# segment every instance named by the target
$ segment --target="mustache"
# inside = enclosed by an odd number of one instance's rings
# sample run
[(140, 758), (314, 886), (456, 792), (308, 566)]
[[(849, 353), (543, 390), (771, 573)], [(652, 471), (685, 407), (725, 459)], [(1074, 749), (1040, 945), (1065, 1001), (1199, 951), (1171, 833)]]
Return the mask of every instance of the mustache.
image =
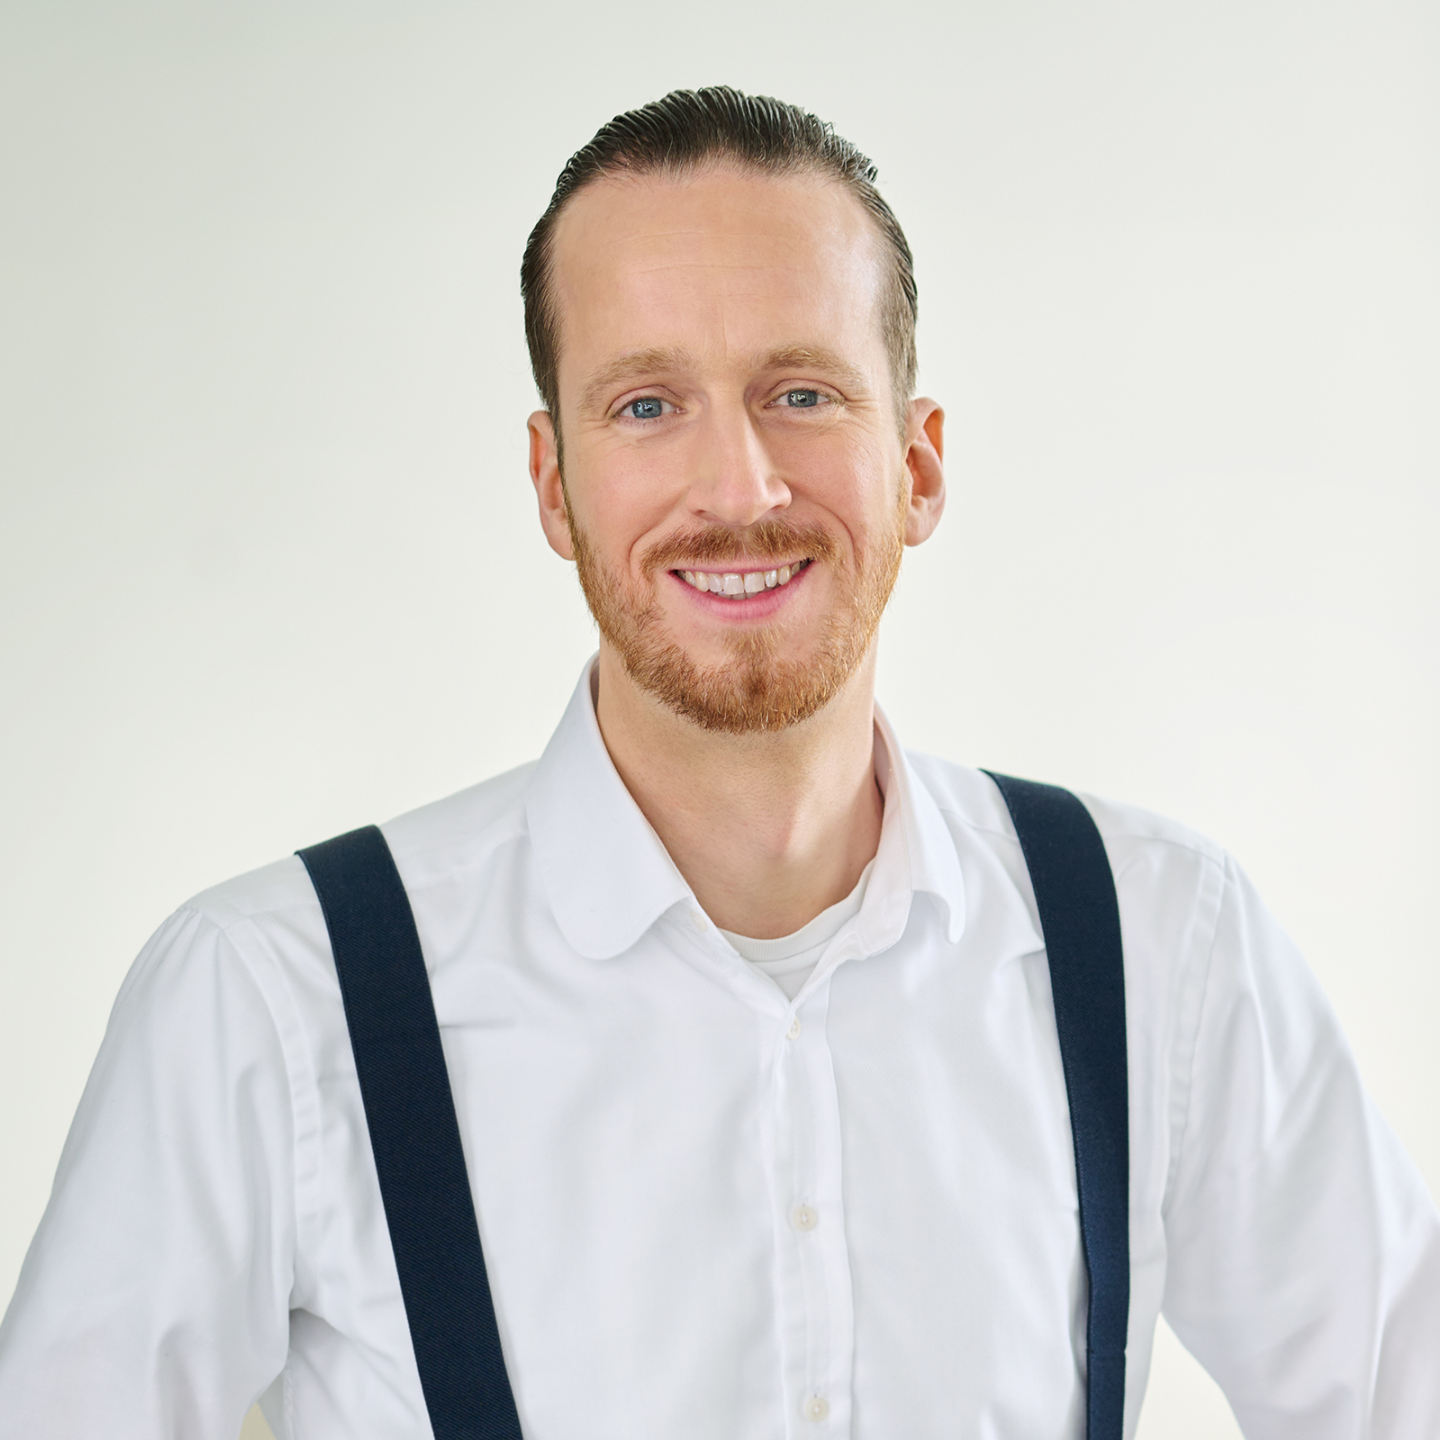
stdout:
[(835, 544), (828, 532), (818, 524), (797, 524), (783, 520), (767, 519), (741, 529), (717, 525), (696, 527), (681, 531), (657, 543), (646, 552), (641, 562), (643, 573), (648, 577), (662, 570), (675, 570), (720, 563), (773, 560), (780, 562), (802, 559), (828, 559), (834, 554)]

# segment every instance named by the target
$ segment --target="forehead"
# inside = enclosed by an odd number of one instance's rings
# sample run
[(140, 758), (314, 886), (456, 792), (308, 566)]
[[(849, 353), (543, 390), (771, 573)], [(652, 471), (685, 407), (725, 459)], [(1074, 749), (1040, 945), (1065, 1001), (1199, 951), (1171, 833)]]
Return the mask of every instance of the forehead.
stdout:
[(582, 190), (562, 213), (555, 231), (551, 280), (559, 325), (561, 375), (631, 349), (672, 348), (712, 358), (807, 344), (844, 348), (857, 361), (877, 358), (853, 352), (882, 350), (876, 316), (884, 272), (879, 233), (859, 200), (834, 180), (808, 175), (774, 177), (721, 166), (688, 176), (608, 177)]

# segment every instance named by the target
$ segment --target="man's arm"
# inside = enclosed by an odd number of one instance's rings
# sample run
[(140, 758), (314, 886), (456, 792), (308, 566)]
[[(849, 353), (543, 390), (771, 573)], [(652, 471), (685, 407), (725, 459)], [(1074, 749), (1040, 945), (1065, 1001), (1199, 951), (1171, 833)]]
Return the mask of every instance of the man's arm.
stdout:
[(124, 984), (62, 1155), (53, 1192), (0, 1332), (0, 1434), (54, 1439), (233, 1440), (251, 1403), (285, 1364), (295, 1239), (294, 1128), (285, 1058), (269, 1008), (245, 962), (215, 925), (193, 910), (181, 910), (149, 942)]
[(1257, 1440), (1431, 1440), (1440, 1435), (1440, 1219), (1419, 1175), (1364, 1090), (1337, 1022), (1305, 963), (1232, 863), (1209, 965), (1177, 1162), (1165, 1209), (1169, 1259), (1164, 1311), (1176, 1333), (1221, 1384), (1247, 1437)]

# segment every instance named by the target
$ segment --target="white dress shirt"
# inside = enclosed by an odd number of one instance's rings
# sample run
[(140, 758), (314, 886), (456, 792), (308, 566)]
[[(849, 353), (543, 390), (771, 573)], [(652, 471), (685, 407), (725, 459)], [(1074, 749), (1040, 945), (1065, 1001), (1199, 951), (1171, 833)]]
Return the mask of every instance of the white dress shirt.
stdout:
[[(1027, 1440), (1084, 1435), (1085, 1284), (1067, 1103), (1034, 899), (1005, 804), (982, 773), (902, 751), (878, 718), (886, 796), (880, 843), (858, 912), (843, 923), (793, 999), (739, 956), (705, 915), (608, 760), (585, 677), (541, 760), (384, 826), (413, 905), (434, 992), (507, 1363), (527, 1440)], [(379, 1194), (327, 933), (306, 872), (293, 857), (203, 893), (160, 927), (124, 983), (0, 1338), (0, 1435), (39, 1440), (232, 1440), (256, 1396), (280, 1440), (415, 1440), (430, 1435)], [(1416, 1172), (1365, 1094), (1334, 1017), (1298, 954), (1224, 852), (1174, 823), (1087, 796), (1118, 880), (1129, 1031), (1132, 1286), (1126, 1426), (1134, 1434), (1159, 1311), (1223, 1386), (1247, 1435), (1259, 1440), (1435, 1440), (1440, 1434), (1440, 1220)]]

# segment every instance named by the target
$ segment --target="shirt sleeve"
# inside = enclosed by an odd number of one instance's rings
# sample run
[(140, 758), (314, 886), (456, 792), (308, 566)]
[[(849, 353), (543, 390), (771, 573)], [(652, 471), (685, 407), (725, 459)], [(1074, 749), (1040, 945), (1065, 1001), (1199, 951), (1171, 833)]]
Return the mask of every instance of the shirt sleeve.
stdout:
[(1164, 1311), (1176, 1334), (1221, 1385), (1248, 1440), (1434, 1440), (1440, 1429), (1440, 1218), (1420, 1176), (1363, 1088), (1338, 1023), (1304, 962), (1241, 873), (1230, 864), (1196, 1034), (1188, 1104), (1165, 1215), (1169, 1259)]
[(192, 910), (181, 910), (148, 943), (123, 985), (61, 1157), (54, 1188), (0, 1332), (0, 1434), (60, 1440), (235, 1440), (248, 1407), (285, 1365), (294, 1249), (293, 1122), (284, 1054), (266, 1002), (242, 958), (217, 926)]

